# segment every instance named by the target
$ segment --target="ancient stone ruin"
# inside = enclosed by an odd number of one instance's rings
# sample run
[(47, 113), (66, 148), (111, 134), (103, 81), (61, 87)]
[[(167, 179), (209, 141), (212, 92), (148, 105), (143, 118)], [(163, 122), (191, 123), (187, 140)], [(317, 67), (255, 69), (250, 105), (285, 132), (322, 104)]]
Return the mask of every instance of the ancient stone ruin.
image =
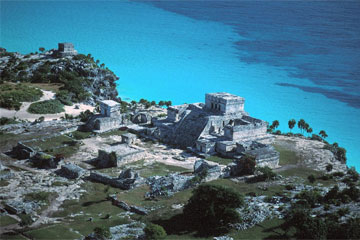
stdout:
[(248, 154), (255, 156), (258, 165), (262, 166), (277, 167), (279, 159), (279, 153), (275, 151), (273, 147), (267, 144), (272, 142), (273, 136), (267, 133), (268, 122), (249, 116), (244, 110), (245, 99), (241, 97), (227, 93), (220, 93), (209, 93), (205, 95), (205, 104), (201, 103), (187, 104), (169, 107), (166, 119), (152, 119), (153, 127), (147, 128), (145, 133), (150, 137), (158, 139), (163, 142), (191, 150), (199, 155), (206, 156), (218, 154), (225, 157), (240, 159), (243, 155)]
[(100, 133), (108, 131), (113, 130), (122, 126), (121, 105), (121, 104), (115, 101), (111, 100), (105, 100), (100, 102), (100, 114), (95, 115), (90, 118), (86, 124), (85, 128), (91, 131)]
[(57, 52), (56, 52), (58, 56), (63, 57), (68, 56), (77, 55), (77, 51), (74, 49), (74, 45), (72, 43), (66, 42), (64, 43), (58, 43), (58, 48)]

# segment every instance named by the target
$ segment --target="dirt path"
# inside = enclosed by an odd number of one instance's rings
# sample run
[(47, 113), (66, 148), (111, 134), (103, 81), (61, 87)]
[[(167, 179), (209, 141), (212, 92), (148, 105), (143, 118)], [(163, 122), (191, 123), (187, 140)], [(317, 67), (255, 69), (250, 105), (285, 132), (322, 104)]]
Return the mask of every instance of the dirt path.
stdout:
[[(46, 117), (45, 118), (45, 121), (49, 121), (55, 119), (60, 119), (60, 118), (65, 116), (65, 113), (68, 114), (75, 116), (79, 115), (82, 111), (84, 111), (88, 110), (92, 111), (95, 109), (92, 106), (83, 104), (75, 104), (72, 106), (64, 106), (64, 108), (65, 112), (56, 114), (34, 114), (27, 112), (27, 111), (29, 107), (33, 102), (23, 102), (21, 106), (19, 111), (4, 109), (5, 108), (0, 108), (0, 117), (14, 118), (15, 117), (24, 120), (34, 121), (35, 120), (42, 116)], [(36, 102), (54, 99), (55, 99), (55, 93), (51, 91), (41, 90), (43, 92), (43, 96), (41, 97), (39, 101), (36, 101)]]

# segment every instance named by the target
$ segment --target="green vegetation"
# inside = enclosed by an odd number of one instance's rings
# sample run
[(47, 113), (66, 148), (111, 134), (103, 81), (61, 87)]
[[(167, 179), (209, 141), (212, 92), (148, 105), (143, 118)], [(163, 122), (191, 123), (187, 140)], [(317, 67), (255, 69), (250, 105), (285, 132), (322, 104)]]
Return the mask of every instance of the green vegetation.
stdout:
[(152, 223), (148, 224), (147, 224), (144, 230), (146, 238), (146, 239), (153, 240), (163, 239), (167, 236), (166, 232), (162, 226), (155, 224), (150, 224)]
[(37, 103), (32, 103), (28, 109), (28, 112), (36, 114), (54, 114), (64, 112), (63, 104), (60, 101), (56, 100), (45, 100), (47, 101), (35, 102)]
[(69, 134), (68, 135), (72, 136), (74, 139), (79, 140), (85, 139), (90, 137), (90, 136), (94, 133), (90, 132), (75, 131)]
[(29, 102), (38, 101), (42, 96), (43, 95), (41, 90), (21, 84), (1, 84), (0, 87), (0, 107), (4, 108), (11, 109), (19, 110), (21, 106), (21, 102)]
[(30, 236), (33, 239), (49, 239), (49, 236), (51, 236), (51, 239), (77, 239), (81, 238), (81, 235), (71, 230), (71, 227), (66, 227), (60, 224), (55, 224), (57, 225), (53, 225), (47, 226), (37, 229), (26, 232), (26, 236)]
[(239, 215), (235, 209), (243, 205), (243, 199), (241, 195), (232, 189), (214, 185), (204, 184), (195, 189), (193, 195), (185, 206), (183, 213), (185, 217), (201, 235), (206, 235), (217, 232), (221, 232), (229, 230), (228, 228), (228, 224), (238, 222), (241, 220)]
[(221, 156), (209, 156), (211, 157), (207, 157), (206, 160), (218, 163), (223, 165), (227, 165), (233, 162), (233, 159), (220, 157)]
[(17, 223), (17, 221), (13, 218), (9, 216), (5, 215), (1, 216), (0, 217), (0, 227), (9, 225)]
[(337, 160), (343, 163), (346, 163), (347, 158), (346, 155), (346, 149), (339, 147), (339, 146), (336, 142), (332, 144), (328, 144), (324, 146), (324, 149), (327, 149), (331, 151), (335, 156)]
[(79, 143), (71, 138), (65, 135), (61, 135), (55, 137), (49, 138), (45, 140), (40, 140), (28, 142), (27, 145), (34, 148), (39, 149), (48, 154), (52, 155), (56, 157), (69, 157), (77, 151), (79, 147)]
[(1, 117), (0, 120), (0, 126), (4, 125), (13, 124), (20, 123), (14, 118)]
[[(280, 153), (279, 164), (280, 166), (291, 164), (296, 165), (300, 160), (300, 158), (295, 154), (297, 153), (279, 145), (274, 145), (275, 150), (279, 152)], [(292, 144), (292, 142), (289, 143)]]
[(35, 201), (49, 203), (52, 198), (56, 198), (57, 197), (57, 193), (50, 192), (46, 192), (42, 191), (41, 192), (37, 192), (29, 193), (24, 196), (24, 200), (27, 201)]

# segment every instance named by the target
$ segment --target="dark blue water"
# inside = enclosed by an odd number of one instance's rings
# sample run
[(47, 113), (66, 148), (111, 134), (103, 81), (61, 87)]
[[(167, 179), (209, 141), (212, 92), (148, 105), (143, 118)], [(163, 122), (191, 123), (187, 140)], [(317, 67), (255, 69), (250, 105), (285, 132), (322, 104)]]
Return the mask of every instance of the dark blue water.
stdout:
[(309, 79), (317, 86), (310, 87), (299, 82), (298, 84), (278, 83), (280, 86), (297, 88), (308, 92), (321, 94), (325, 96), (345, 103), (354, 108), (360, 108), (360, 1), (158, 1), (150, 3), (158, 7), (200, 20), (216, 21), (233, 26), (237, 33), (246, 39), (235, 42), (239, 53), (239, 58), (243, 61), (256, 64), (263, 63), (273, 66), (285, 67), (290, 77)]

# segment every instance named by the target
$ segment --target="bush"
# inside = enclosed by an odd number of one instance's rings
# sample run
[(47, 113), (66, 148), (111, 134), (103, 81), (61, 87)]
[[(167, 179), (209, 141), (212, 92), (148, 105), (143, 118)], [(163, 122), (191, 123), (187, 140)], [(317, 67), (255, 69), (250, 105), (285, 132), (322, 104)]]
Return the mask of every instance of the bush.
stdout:
[(333, 168), (333, 165), (331, 164), (327, 164), (326, 169), (328, 172), (331, 172)]
[(155, 224), (150, 224), (152, 223), (148, 224), (147, 225), (144, 230), (146, 238), (147, 239), (152, 240), (163, 239), (167, 236), (166, 232), (162, 226)]
[(48, 100), (44, 101), (33, 103), (29, 106), (28, 112), (36, 114), (54, 114), (64, 112), (64, 106), (60, 101), (56, 100)]
[(264, 167), (258, 167), (257, 170), (261, 173), (262, 173), (258, 178), (263, 181), (265, 181), (273, 179), (278, 175), (272, 171), (272, 169), (266, 166)]
[(303, 191), (295, 196), (298, 199), (303, 200), (307, 203), (313, 208), (319, 203), (322, 201), (322, 197), (320, 193), (319, 192), (315, 190), (310, 190), (312, 191)]
[(41, 90), (21, 84), (14, 85), (6, 84), (5, 84), (0, 86), (0, 107), (4, 108), (11, 109), (19, 110), (21, 106), (21, 102), (31, 102), (39, 100), (42, 96), (43, 94)]
[(5, 117), (1, 117), (0, 120), (0, 126), (10, 124), (15, 124), (19, 122), (14, 119), (9, 118)]
[(91, 116), (92, 117), (94, 114), (89, 110), (84, 111), (86, 112), (81, 112), (79, 116), (80, 120), (80, 121), (85, 122), (87, 122)]
[(56, 99), (60, 101), (61, 103), (65, 105), (72, 106), (71, 98), (72, 98), (71, 94), (66, 90), (63, 90), (59, 91), (56, 95)]
[(231, 189), (215, 185), (201, 185), (196, 189), (195, 189), (192, 196), (184, 208), (183, 212), (188, 221), (193, 223), (195, 228), (202, 232), (210, 232), (220, 230), (227, 230), (230, 223), (235, 223), (241, 220), (235, 209), (243, 205), (243, 197), (238, 193)]
[(310, 183), (314, 183), (316, 180), (315, 176), (312, 174), (308, 176), (308, 179)]
[(95, 228), (94, 229), (94, 233), (97, 238), (95, 239), (107, 239), (111, 237), (111, 233), (110, 232), (107, 228), (103, 227), (97, 227)]

